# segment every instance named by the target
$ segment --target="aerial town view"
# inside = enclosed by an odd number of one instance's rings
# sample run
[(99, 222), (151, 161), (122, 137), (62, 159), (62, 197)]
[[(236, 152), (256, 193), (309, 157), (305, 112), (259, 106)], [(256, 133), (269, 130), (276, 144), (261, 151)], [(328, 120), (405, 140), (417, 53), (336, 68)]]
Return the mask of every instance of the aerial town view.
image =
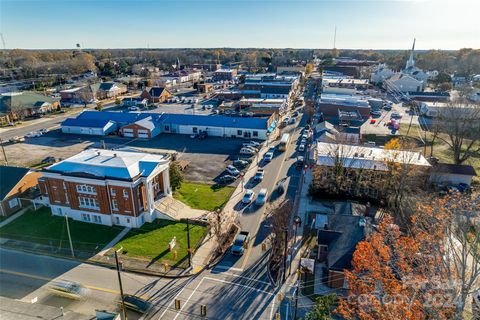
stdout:
[(346, 1), (320, 0), (0, 0), (0, 320), (395, 320), (480, 319), (480, 2), (476, 0), (368, 0)]

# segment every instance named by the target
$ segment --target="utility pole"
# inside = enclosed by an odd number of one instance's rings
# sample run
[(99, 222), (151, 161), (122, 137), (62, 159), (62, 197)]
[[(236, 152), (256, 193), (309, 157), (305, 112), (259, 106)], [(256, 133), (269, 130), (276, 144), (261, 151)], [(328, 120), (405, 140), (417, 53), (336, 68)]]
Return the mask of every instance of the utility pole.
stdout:
[(186, 221), (187, 227), (187, 241), (188, 259), (188, 266), (191, 267), (191, 256), (190, 239), (190, 231), (189, 224), (189, 220), (187, 217)]
[(284, 230), (285, 234), (284, 247), (284, 252), (283, 275), (283, 283), (287, 282), (286, 281), (287, 263), (287, 256), (288, 238), (288, 228), (285, 228)]
[(4, 157), (5, 160), (5, 164), (8, 165), (8, 161), (4, 147), (3, 142), (4, 141), (0, 139), (0, 143)]
[(123, 319), (126, 320), (127, 320), (125, 305), (124, 299), (123, 288), (121, 278), (120, 269), (120, 265), (118, 260), (118, 256), (117, 251), (116, 249), (115, 254), (116, 267), (118, 278), (120, 291), (121, 297), (122, 311)]
[(71, 251), (72, 257), (75, 257), (74, 252), (72, 241), (71, 235), (69, 227), (69, 224), (68, 217), (65, 213), (65, 216), (67, 232), (69, 240), (70, 247)]
[(298, 301), (298, 297), (300, 288), (300, 282), (301, 278), (300, 265), (297, 271), (297, 286), (295, 294), (295, 300), (294, 315), (293, 320), (296, 320), (297, 318)]

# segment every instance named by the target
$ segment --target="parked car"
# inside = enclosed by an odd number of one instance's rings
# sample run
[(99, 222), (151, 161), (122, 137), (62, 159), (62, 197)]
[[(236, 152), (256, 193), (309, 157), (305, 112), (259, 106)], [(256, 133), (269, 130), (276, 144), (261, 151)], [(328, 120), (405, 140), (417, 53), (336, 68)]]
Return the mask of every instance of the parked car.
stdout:
[(232, 165), (228, 165), (226, 169), (226, 170), (230, 175), (237, 176), (241, 173), (240, 172), (237, 168)]
[(283, 179), (278, 181), (275, 188), (275, 191), (280, 195), (284, 193), (286, 188), (286, 178)]
[(298, 156), (296, 162), (296, 166), (301, 168), (302, 166), (303, 168), (304, 162), (304, 157), (302, 156)]
[(125, 294), (124, 293), (123, 298), (125, 305), (125, 307), (133, 311), (143, 314), (147, 313), (152, 307), (151, 303), (143, 299), (133, 295)]
[(261, 145), (261, 143), (254, 141), (250, 141), (249, 144), (257, 148), (259, 148)]
[(289, 124), (295, 124), (296, 120), (295, 118), (291, 118), (289, 122)]
[(83, 299), (86, 293), (87, 289), (85, 288), (79, 283), (67, 280), (56, 280), (51, 283), (49, 287), (49, 291), (55, 295), (64, 297), (72, 299), (79, 300)]
[(235, 255), (242, 255), (246, 246), (247, 246), (249, 239), (249, 232), (247, 231), (240, 231), (235, 240), (231, 248), (231, 253)]
[(266, 188), (262, 188), (259, 192), (259, 193), (256, 199), (255, 204), (261, 206), (265, 204), (267, 200), (268, 192)]
[(264, 156), (263, 160), (264, 162), (268, 162), (272, 161), (274, 153), (273, 155), (273, 152), (269, 152), (271, 151), (267, 152)]
[(51, 156), (44, 158), (41, 162), (42, 164), (53, 163), (56, 161), (56, 158), (52, 156)]
[(41, 130), (40, 128), (39, 133), (44, 134), (46, 134), (48, 131), (48, 129), (44, 128), (42, 129)]
[(245, 167), (249, 165), (249, 162), (244, 160), (238, 159), (239, 160), (234, 160), (232, 164), (234, 165), (232, 166), (239, 167)]
[(262, 169), (258, 169), (254, 177), (254, 181), (262, 181), (264, 177), (264, 170)]
[(382, 116), (382, 115), (381, 111), (371, 111), (370, 114), (371, 114), (373, 118), (377, 118)]
[(254, 155), (255, 153), (255, 151), (249, 148), (244, 147), (240, 149), (239, 153), (243, 155)]
[(275, 146), (271, 146), (270, 148), (269, 146), (268, 152), (271, 152), (273, 154), (275, 152), (276, 148)]
[(247, 148), (251, 149), (256, 152), (258, 152), (258, 149), (254, 146), (253, 146), (248, 143), (244, 143), (242, 146), (242, 148)]
[(9, 140), (10, 143), (14, 143), (25, 142), (25, 138), (20, 136), (15, 136), (10, 139)]
[(402, 118), (402, 115), (397, 112), (393, 112), (391, 115), (391, 118), (396, 118), (394, 119)]
[(299, 153), (300, 152), (304, 152), (305, 150), (305, 144), (300, 144), (298, 148)]
[(224, 175), (219, 178), (219, 182), (222, 183), (226, 184), (229, 183), (234, 182), (237, 178), (234, 176), (226, 174), (227, 175)]
[(26, 134), (25, 137), (26, 138), (30, 138), (39, 137), (42, 135), (38, 132), (30, 132)]
[(251, 203), (255, 195), (255, 192), (253, 190), (249, 189), (245, 192), (243, 199), (242, 197), (242, 203), (247, 204)]
[(292, 117), (296, 117), (300, 114), (299, 113), (298, 111), (294, 111), (292, 114)]

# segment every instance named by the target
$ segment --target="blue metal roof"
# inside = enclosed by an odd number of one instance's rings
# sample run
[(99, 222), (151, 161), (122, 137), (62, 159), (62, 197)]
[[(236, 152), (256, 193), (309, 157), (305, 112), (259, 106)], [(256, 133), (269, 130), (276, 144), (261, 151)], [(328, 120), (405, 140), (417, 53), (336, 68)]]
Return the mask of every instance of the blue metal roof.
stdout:
[(133, 123), (141, 119), (151, 116), (151, 114), (145, 113), (132, 113), (122, 112), (100, 111), (84, 111), (79, 115), (78, 114), (77, 119), (88, 120), (109, 120), (120, 123), (125, 124)]
[(202, 115), (174, 114), (164, 114), (160, 121), (165, 124), (165, 122), (180, 125), (196, 125), (200, 126), (221, 127), (239, 128), (248, 129), (256, 129), (263, 130), (267, 129), (267, 124), (268, 122), (266, 118), (240, 117), (231, 117), (215, 115), (204, 116)]
[(62, 122), (61, 126), (80, 127), (100, 128), (104, 128), (110, 121), (111, 120), (105, 120), (87, 119), (71, 118), (67, 118), (66, 120)]

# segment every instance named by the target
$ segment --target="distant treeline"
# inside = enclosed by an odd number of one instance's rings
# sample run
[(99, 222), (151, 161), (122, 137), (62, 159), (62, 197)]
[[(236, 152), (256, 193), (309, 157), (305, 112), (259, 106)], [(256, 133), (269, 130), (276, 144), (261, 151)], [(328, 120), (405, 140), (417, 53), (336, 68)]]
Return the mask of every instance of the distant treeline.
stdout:
[[(353, 58), (387, 63), (392, 69), (399, 70), (404, 66), (409, 54), (409, 50), (352, 50), (286, 49), (257, 49), (253, 48), (237, 49), (230, 48), (214, 49), (193, 49), (95, 49), (73, 50), (27, 50), (17, 49), (4, 51), (0, 58), (1, 73), (5, 78), (22, 79), (33, 78), (43, 75), (74, 75), (89, 71), (94, 71), (105, 77), (113, 77), (142, 70), (142, 66), (153, 66), (165, 70), (171, 69), (178, 59), (182, 65), (189, 65), (197, 63), (213, 64), (218, 62), (222, 64), (239, 63), (250, 68), (269, 68), (273, 70), (278, 65), (293, 65), (310, 61), (316, 56), (322, 59), (328, 59), (334, 56), (345, 56)], [(450, 74), (455, 73), (465, 75), (480, 74), (480, 49), (462, 49), (454, 51), (432, 50), (417, 52), (415, 56), (417, 67), (427, 70), (436, 70)]]

